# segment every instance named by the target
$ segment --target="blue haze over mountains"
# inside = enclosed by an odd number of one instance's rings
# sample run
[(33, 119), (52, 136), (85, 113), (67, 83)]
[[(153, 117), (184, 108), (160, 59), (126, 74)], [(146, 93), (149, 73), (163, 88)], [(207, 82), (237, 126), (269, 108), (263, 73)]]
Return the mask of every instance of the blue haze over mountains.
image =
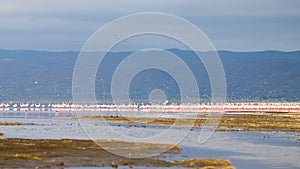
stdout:
[[(27, 102), (59, 102), (72, 100), (72, 76), (75, 63), (79, 52), (68, 51), (66, 52), (52, 52), (21, 50), (0, 50), (0, 102), (16, 101)], [(227, 99), (235, 101), (300, 101), (300, 51), (289, 52), (273, 51), (251, 52), (241, 52), (219, 51), (219, 55), (223, 64), (227, 81)], [(130, 98), (136, 102), (147, 102), (149, 93), (154, 89), (160, 89), (165, 91), (168, 99), (173, 102), (180, 100), (180, 93), (179, 88), (175, 80), (169, 75), (159, 70), (151, 69), (141, 72), (131, 81), (130, 90)], [(95, 82), (97, 99), (101, 102), (110, 102), (111, 98), (110, 93), (110, 86), (111, 78), (115, 69), (122, 60), (132, 52), (110, 52), (105, 57), (98, 70), (97, 77)], [(201, 97), (204, 101), (210, 99), (210, 85), (208, 76), (203, 65), (193, 52), (176, 49), (169, 50), (184, 60), (193, 72), (197, 80)]]

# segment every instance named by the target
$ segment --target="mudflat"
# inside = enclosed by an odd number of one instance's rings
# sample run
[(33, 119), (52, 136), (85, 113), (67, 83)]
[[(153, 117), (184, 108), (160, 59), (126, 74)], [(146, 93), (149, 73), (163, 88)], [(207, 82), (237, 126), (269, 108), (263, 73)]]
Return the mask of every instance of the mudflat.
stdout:
[[(101, 166), (110, 166), (117, 169), (120, 166), (127, 166), (136, 167), (140, 166), (157, 167), (170, 167), (175, 166), (187, 168), (195, 168), (230, 169), (234, 168), (231, 164), (229, 160), (219, 159), (191, 159), (180, 161), (164, 161), (162, 157), (172, 154), (177, 154), (181, 153), (182, 149), (181, 147), (175, 145), (137, 142), (129, 142), (114, 140), (98, 140), (96, 143), (91, 140), (81, 140), (69, 139), (55, 140), (43, 139), (39, 140), (31, 139), (8, 138), (4, 139), (0, 139), (0, 149), (1, 153), (0, 158), (0, 168), (44, 168), (48, 167), (52, 168), (69, 167), (75, 167), (88, 166), (92, 167)], [(168, 149), (168, 151), (156, 157), (146, 158), (132, 158), (119, 156), (109, 152), (109, 148), (119, 149), (124, 152), (129, 149), (133, 148), (141, 153), (161, 149)], [(106, 146), (106, 149), (101, 148), (101, 146)]]
[[(230, 114), (222, 115), (218, 124), (217, 131), (269, 131), (287, 131), (300, 132), (300, 123), (299, 114), (291, 113), (267, 113), (265, 114)], [(104, 120), (114, 122), (133, 123), (131, 124), (137, 123), (148, 124), (171, 125), (175, 125), (183, 127), (187, 126), (192, 127), (190, 126), (197, 127), (206, 125), (205, 121), (209, 118), (215, 118), (210, 116), (202, 115), (198, 115), (195, 119), (183, 118), (175, 119), (177, 118), (144, 118), (146, 117), (141, 118), (137, 117), (137, 118), (132, 117), (128, 118), (124, 117), (106, 116), (83, 117), (79, 117), (80, 120)]]

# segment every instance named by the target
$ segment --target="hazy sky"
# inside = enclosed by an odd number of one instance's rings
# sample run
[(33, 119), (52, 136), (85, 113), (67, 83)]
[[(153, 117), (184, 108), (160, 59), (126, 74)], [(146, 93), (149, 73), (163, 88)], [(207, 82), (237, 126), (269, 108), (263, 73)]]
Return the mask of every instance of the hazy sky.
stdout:
[[(0, 0), (0, 49), (26, 49), (56, 51), (75, 50), (80, 50), (87, 39), (99, 28), (105, 24), (119, 17), (138, 12), (165, 12), (182, 17), (193, 23), (202, 30), (219, 50), (247, 51), (266, 50), (281, 50), (288, 51), (300, 49), (300, 0), (254, 0), (250, 1), (234, 0), (164, 0), (138, 0), (134, 1), (118, 0), (110, 0), (106, 1), (92, 0)], [(173, 25), (169, 25), (171, 30)]]

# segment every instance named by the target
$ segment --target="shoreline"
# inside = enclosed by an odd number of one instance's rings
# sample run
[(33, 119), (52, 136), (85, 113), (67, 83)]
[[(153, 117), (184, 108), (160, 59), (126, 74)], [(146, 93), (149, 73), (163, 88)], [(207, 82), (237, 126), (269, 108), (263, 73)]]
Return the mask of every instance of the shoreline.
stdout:
[[(165, 116), (143, 116), (143, 114), (131, 114), (129, 111), (127, 114), (117, 113), (112, 113), (110, 116), (110, 112), (100, 115), (97, 113), (88, 113), (81, 116), (77, 116), (75, 112), (67, 114), (61, 113), (55, 113), (49, 112), (50, 118), (64, 118), (68, 119), (91, 120), (98, 120), (111, 122), (118, 123), (137, 124), (141, 124), (144, 128), (148, 127), (145, 125), (162, 125), (169, 126), (188, 127), (192, 129), (203, 126), (216, 126), (216, 131), (226, 132), (227, 131), (271, 131), (294, 132), (300, 132), (300, 114), (296, 113), (246, 113), (248, 114), (239, 113), (217, 114), (216, 116), (208, 114), (175, 114), (169, 113)], [(0, 126), (17, 125), (36, 125), (30, 122), (6, 121), (5, 120), (0, 122)], [(26, 114), (20, 112), (14, 116), (11, 117), (18, 117), (31, 118), (36, 116), (30, 116), (30, 113)], [(210, 123), (206, 121), (210, 119), (217, 120), (215, 123)], [(5, 116), (2, 112), (2, 116), (5, 117)], [(43, 117), (42, 115), (36, 117)]]

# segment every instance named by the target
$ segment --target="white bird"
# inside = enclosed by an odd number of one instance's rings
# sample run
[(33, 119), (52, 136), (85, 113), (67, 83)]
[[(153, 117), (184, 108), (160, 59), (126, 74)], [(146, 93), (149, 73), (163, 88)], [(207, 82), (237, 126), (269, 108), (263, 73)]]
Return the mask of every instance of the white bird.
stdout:
[(164, 105), (168, 104), (169, 101), (167, 100), (163, 103)]
[(35, 104), (36, 109), (37, 108), (40, 108), (41, 104), (39, 103), (40, 104)]
[(119, 35), (116, 35), (117, 40), (118, 39), (121, 39), (122, 37), (122, 36), (118, 34)]
[(29, 106), (29, 104), (27, 103), (20, 103), (20, 107), (23, 108), (25, 108)]

